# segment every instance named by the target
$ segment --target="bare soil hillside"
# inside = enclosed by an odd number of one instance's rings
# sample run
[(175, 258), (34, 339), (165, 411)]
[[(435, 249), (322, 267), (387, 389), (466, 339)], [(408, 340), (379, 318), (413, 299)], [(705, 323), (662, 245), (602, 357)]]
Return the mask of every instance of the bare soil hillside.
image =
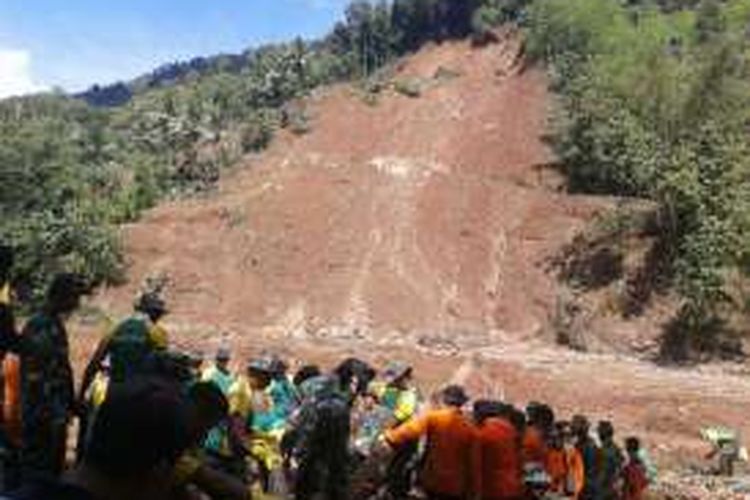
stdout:
[(517, 44), (513, 41), (476, 51), (463, 42), (430, 47), (402, 65), (393, 80), (415, 81), (424, 87), (421, 97), (411, 98), (389, 89), (375, 106), (367, 105), (352, 87), (342, 86), (324, 91), (308, 102), (313, 127), (306, 136), (282, 135), (264, 155), (248, 160), (247, 165), (223, 182), (218, 193), (208, 199), (177, 202), (160, 207), (125, 232), (130, 263), (129, 286), (107, 292), (107, 300), (126, 305), (138, 284), (148, 275), (166, 274), (170, 278), (174, 314), (182, 320), (238, 330), (265, 329), (318, 331), (324, 328), (357, 335), (419, 330), (432, 335), (498, 329), (527, 337), (541, 331), (556, 297), (554, 276), (546, 271), (546, 260), (576, 233), (603, 203), (599, 200), (575, 198), (546, 189), (539, 178), (554, 175), (541, 169), (552, 159), (541, 138), (547, 113), (546, 82), (540, 71), (520, 72), (516, 66)]
[[(305, 135), (282, 133), (265, 153), (248, 159), (223, 180), (217, 191), (203, 198), (163, 204), (123, 231), (130, 267), (126, 286), (102, 291), (97, 304), (114, 315), (128, 312), (136, 289), (147, 276), (163, 275), (169, 278), (170, 326), (177, 344), (210, 352), (224, 338), (243, 356), (270, 349), (296, 359), (331, 363), (350, 353), (378, 363), (397, 356), (412, 361), (426, 390), (452, 378), (466, 383), (477, 394), (503, 396), (519, 404), (533, 399), (550, 401), (566, 416), (575, 411), (613, 419), (622, 431), (641, 434), (664, 466), (700, 464), (704, 450), (697, 435), (702, 425), (719, 424), (741, 427), (750, 436), (750, 383), (746, 367), (737, 365), (678, 370), (660, 368), (613, 351), (596, 354), (577, 353), (554, 346), (549, 331), (563, 289), (549, 264), (596, 215), (613, 207), (615, 200), (569, 195), (554, 187), (561, 181), (546, 167), (554, 159), (542, 139), (550, 104), (544, 73), (518, 67), (519, 42), (512, 38), (480, 50), (462, 42), (430, 46), (400, 65), (375, 105), (367, 103), (359, 89), (344, 85), (323, 90), (306, 102), (312, 129)], [(657, 329), (656, 323), (644, 315), (622, 331)], [(85, 338), (74, 346), (79, 359), (90, 352), (92, 343)], [(403, 82), (419, 86), (419, 97), (405, 95)]]

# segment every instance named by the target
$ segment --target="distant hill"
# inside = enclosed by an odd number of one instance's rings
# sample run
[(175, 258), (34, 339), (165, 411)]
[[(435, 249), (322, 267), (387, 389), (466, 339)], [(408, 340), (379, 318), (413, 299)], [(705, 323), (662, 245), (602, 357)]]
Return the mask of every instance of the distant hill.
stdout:
[(206, 57), (197, 57), (187, 61), (177, 62), (162, 65), (153, 71), (127, 82), (119, 82), (107, 85), (95, 85), (83, 92), (78, 93), (72, 96), (96, 107), (116, 107), (126, 104), (136, 95), (143, 92), (175, 85), (195, 79), (202, 75), (221, 72), (235, 74), (247, 67), (252, 57), (252, 51), (248, 50), (240, 54), (223, 54)]

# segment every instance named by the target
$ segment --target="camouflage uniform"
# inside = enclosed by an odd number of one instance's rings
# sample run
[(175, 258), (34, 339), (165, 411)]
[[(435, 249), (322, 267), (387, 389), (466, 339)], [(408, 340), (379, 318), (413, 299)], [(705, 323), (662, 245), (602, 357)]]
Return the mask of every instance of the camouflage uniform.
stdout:
[(348, 498), (349, 474), (349, 462), (350, 410), (345, 397), (336, 390), (337, 380), (331, 377), (321, 376), (308, 380), (302, 387), (303, 404), (291, 421), (290, 435), (294, 436), (294, 454), (299, 464), (296, 481), (296, 500), (307, 500), (322, 494), (324, 498), (331, 500), (343, 500)]
[(24, 470), (32, 475), (41, 474), (59, 475), (63, 469), (65, 457), (68, 419), (73, 407), (74, 395), (73, 375), (69, 359), (69, 349), (67, 333), (61, 320), (42, 313), (31, 318), (25, 327), (20, 344), (21, 366), (21, 398), (23, 433), (22, 459)]

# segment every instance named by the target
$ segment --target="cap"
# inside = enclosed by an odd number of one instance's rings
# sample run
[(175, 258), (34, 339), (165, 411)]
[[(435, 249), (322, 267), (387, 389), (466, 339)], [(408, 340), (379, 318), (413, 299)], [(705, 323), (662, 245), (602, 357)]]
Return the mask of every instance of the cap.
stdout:
[(250, 361), (247, 366), (247, 371), (264, 375), (271, 375), (273, 372), (270, 362), (267, 359), (259, 358)]
[(387, 382), (392, 383), (402, 379), (412, 373), (412, 367), (406, 363), (398, 362), (390, 362), (386, 367), (383, 373), (383, 377)]
[(135, 310), (147, 314), (151, 313), (164, 314), (168, 312), (165, 302), (159, 295), (153, 292), (148, 292), (140, 295), (136, 301), (134, 306)]

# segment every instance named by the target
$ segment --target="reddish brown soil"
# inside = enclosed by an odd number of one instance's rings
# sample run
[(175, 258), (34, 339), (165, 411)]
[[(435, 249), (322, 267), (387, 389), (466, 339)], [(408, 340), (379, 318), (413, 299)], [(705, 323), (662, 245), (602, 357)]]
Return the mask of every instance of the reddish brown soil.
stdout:
[[(534, 69), (523, 72), (513, 65), (519, 47), (512, 40), (479, 50), (459, 42), (430, 47), (404, 63), (394, 78), (417, 77), (431, 85), (416, 99), (387, 90), (372, 107), (349, 85), (327, 89), (311, 99), (312, 131), (303, 136), (281, 134), (266, 153), (247, 160), (223, 181), (217, 193), (204, 198), (164, 204), (124, 231), (130, 266), (128, 285), (103, 292), (97, 302), (113, 315), (126, 313), (138, 286), (146, 276), (164, 273), (169, 277), (170, 324), (179, 345), (212, 351), (225, 333), (240, 358), (267, 348), (297, 359), (330, 363), (350, 353), (379, 363), (392, 356), (412, 360), (426, 389), (457, 376), (478, 393), (490, 393), (523, 403), (533, 398), (552, 402), (566, 416), (575, 411), (612, 418), (623, 431), (642, 433), (664, 463), (698, 462), (701, 449), (697, 434), (701, 425), (716, 423), (743, 427), (749, 436), (750, 380), (719, 367), (680, 371), (668, 370), (613, 354), (583, 355), (553, 347), (544, 338), (560, 286), (545, 264), (598, 212), (612, 206), (609, 200), (571, 196), (551, 189), (554, 175), (539, 168), (553, 159), (541, 139), (549, 104), (544, 74)], [(457, 78), (439, 81), (432, 78), (440, 67), (460, 73)], [(91, 350), (91, 341), (76, 343), (79, 358)]]
[[(106, 300), (125, 305), (145, 275), (165, 273), (170, 277), (174, 315), (183, 321), (242, 331), (258, 328), (318, 330), (325, 327), (359, 329), (361, 333), (422, 330), (446, 335), (454, 331), (498, 329), (528, 336), (542, 328), (555, 297), (554, 281), (544, 268), (545, 261), (581, 227), (602, 202), (566, 196), (537, 186), (536, 166), (550, 162), (550, 154), (540, 139), (547, 113), (546, 82), (540, 71), (519, 74), (512, 67), (517, 48), (511, 43), (476, 51), (463, 43), (431, 47), (406, 63), (395, 78), (418, 77), (432, 86), (415, 100), (390, 91), (377, 106), (368, 106), (347, 86), (330, 89), (311, 100), (312, 132), (302, 137), (281, 135), (268, 152), (250, 161), (222, 184), (218, 194), (207, 199), (177, 202), (160, 207), (124, 232), (131, 264), (129, 285), (106, 294)], [(439, 82), (432, 77), (440, 67), (461, 73), (458, 78)]]

